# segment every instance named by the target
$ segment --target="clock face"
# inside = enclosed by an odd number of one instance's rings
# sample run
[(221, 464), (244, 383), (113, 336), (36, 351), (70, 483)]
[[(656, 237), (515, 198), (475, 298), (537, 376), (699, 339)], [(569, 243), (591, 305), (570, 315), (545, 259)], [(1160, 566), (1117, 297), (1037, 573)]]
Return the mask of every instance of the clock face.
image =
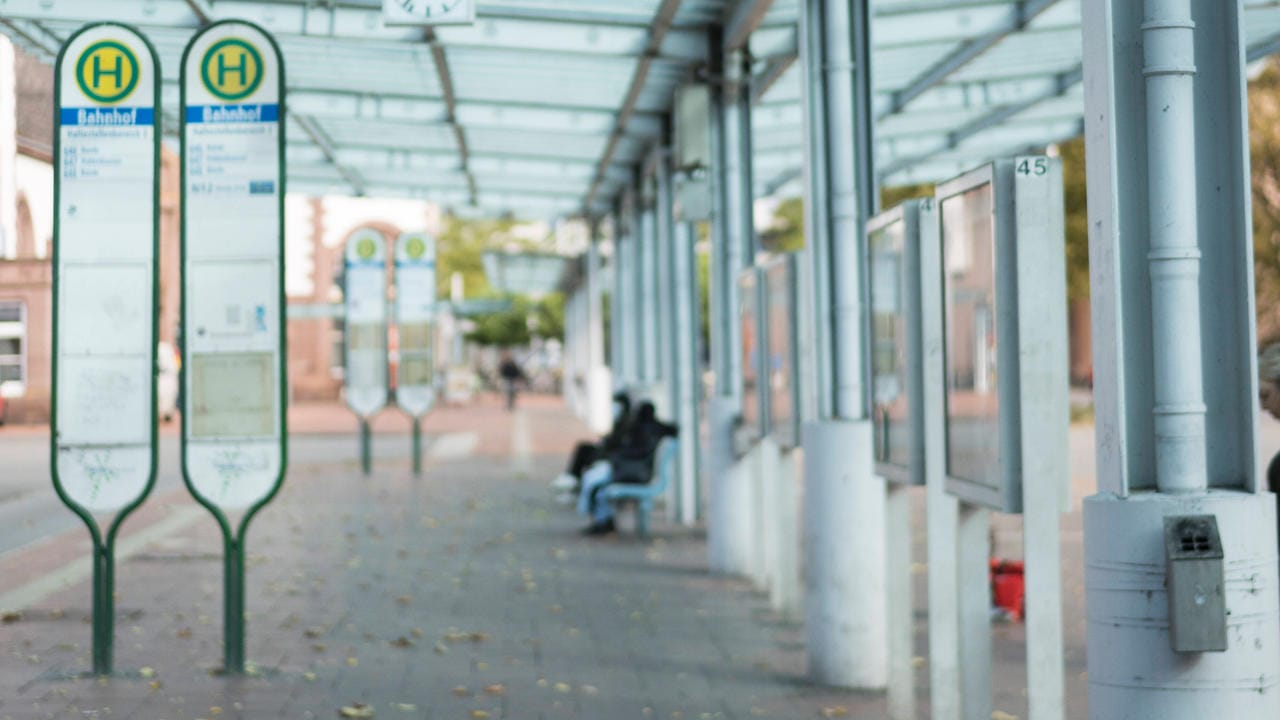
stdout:
[(469, 23), (474, 21), (474, 8), (475, 0), (384, 0), (384, 19), (389, 24), (398, 24), (409, 23), (416, 24)]

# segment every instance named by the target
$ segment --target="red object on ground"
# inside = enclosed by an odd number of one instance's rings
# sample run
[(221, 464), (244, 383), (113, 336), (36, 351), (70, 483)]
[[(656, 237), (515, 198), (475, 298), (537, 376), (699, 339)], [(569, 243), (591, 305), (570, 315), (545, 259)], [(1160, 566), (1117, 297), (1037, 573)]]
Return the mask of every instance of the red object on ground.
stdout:
[(1014, 619), (1020, 621), (1024, 618), (1025, 606), (1024, 564), (1019, 561), (1006, 561), (993, 558), (991, 562), (991, 578), (993, 602), (996, 606), (1005, 610)]

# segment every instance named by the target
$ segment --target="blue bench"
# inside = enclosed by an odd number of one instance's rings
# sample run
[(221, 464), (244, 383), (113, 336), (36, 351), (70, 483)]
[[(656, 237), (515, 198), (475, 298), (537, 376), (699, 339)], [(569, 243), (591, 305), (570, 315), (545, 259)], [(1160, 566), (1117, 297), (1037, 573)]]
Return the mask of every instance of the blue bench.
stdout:
[(674, 438), (663, 438), (657, 452), (653, 479), (647, 484), (610, 484), (602, 491), (605, 499), (619, 509), (626, 503), (635, 503), (635, 510), (637, 534), (642, 537), (648, 537), (648, 517), (653, 507), (654, 499), (665, 493), (671, 481), (671, 477), (675, 470), (675, 459), (677, 455), (678, 441)]

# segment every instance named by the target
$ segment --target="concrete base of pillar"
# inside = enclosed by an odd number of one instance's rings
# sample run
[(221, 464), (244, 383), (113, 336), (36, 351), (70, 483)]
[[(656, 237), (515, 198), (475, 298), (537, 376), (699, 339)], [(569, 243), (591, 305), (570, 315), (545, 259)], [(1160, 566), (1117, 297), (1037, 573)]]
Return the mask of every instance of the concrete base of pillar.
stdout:
[(770, 584), (770, 602), (773, 609), (786, 617), (798, 618), (801, 612), (801, 547), (799, 533), (800, 524), (798, 452), (783, 449), (770, 440), (766, 440), (762, 457), (765, 472), (769, 513), (771, 542), (769, 550)]
[(710, 400), (708, 411), (708, 436), (705, 477), (710, 481), (707, 515), (709, 568), (714, 573), (734, 575), (748, 575), (751, 561), (750, 486), (734, 456), (733, 431), (738, 408), (732, 398), (721, 397)]
[(590, 369), (587, 375), (586, 421), (593, 432), (603, 434), (609, 431), (613, 423), (612, 396), (612, 372), (607, 366), (599, 366)]
[[(1124, 498), (1106, 494), (1088, 498), (1084, 504), (1090, 717), (1095, 719), (1186, 720), (1205, 718), (1280, 718), (1280, 568), (1277, 564), (1276, 498), (1271, 494), (1258, 495), (1215, 490), (1206, 494), (1174, 495), (1143, 493)], [(1224, 552), (1229, 649), (1225, 652), (1182, 654), (1171, 651), (1163, 520), (1168, 515), (1216, 515)]]
[(831, 421), (805, 425), (803, 436), (805, 459), (804, 485), (805, 571), (805, 612), (809, 674), (812, 680), (829, 685), (865, 689), (883, 689), (887, 686), (888, 658), (885, 544), (886, 530), (886, 485), (874, 477), (872, 469), (872, 427), (868, 421)]

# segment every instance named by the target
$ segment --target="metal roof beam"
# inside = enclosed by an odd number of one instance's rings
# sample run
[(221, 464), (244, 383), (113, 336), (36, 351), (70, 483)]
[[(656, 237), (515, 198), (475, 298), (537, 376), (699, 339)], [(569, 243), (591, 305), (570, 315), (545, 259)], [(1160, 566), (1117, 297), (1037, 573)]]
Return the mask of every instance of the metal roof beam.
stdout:
[(592, 182), (584, 200), (584, 209), (594, 205), (607, 169), (612, 163), (620, 142), (648, 78), (650, 69), (656, 53), (670, 29), (681, 4), (681, 0), (663, 0), (651, 24), (649, 44), (644, 55), (639, 59), (623, 104), (618, 113), (614, 131), (599, 162), (596, 178)]
[(185, 0), (191, 11), (196, 15), (201, 25), (211, 24), (216, 18), (215, 13), (209, 1), (210, 0)]
[(468, 168), (469, 161), (467, 140), (465, 131), (457, 121), (457, 102), (454, 89), (453, 80), (444, 46), (439, 40), (433, 28), (428, 27), (423, 30), (424, 39), (430, 47), (439, 82), (446, 108), (446, 123), (452, 126), (457, 144), (461, 170), (466, 176), (473, 205), (477, 194), (475, 180)]
[(761, 25), (765, 16), (774, 3), (774, 0), (737, 0), (726, 8), (722, 22), (724, 29), (724, 49), (726, 53), (747, 48), (752, 33)]
[(880, 119), (902, 112), (909, 103), (942, 82), (948, 77), (996, 45), (1011, 34), (1025, 29), (1030, 22), (1054, 4), (1058, 0), (1019, 0), (1013, 9), (1009, 24), (996, 31), (965, 42), (957, 49), (921, 73), (905, 87), (893, 93), (889, 107), (879, 115)]
[(293, 114), (295, 122), (321, 151), (342, 177), (348, 181), (357, 196), (365, 194), (364, 182), (357, 173), (339, 163), (332, 143), (310, 117)]

